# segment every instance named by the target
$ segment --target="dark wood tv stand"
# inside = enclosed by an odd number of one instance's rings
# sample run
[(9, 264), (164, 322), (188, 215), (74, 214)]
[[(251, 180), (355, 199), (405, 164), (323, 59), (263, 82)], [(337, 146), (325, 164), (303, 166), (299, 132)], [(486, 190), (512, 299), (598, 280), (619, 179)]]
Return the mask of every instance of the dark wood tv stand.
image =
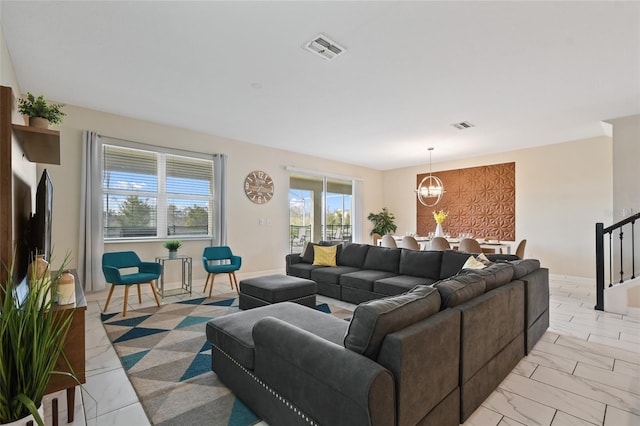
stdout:
[[(72, 271), (75, 279), (75, 287), (76, 301), (75, 305), (56, 305), (56, 309), (65, 315), (72, 315), (73, 317), (66, 339), (63, 350), (66, 357), (60, 356), (56, 364), (55, 371), (69, 372), (75, 376), (73, 377), (57, 374), (52, 375), (45, 393), (48, 394), (62, 390), (66, 390), (67, 403), (67, 420), (70, 424), (74, 420), (75, 406), (75, 389), (77, 385), (86, 383), (85, 358), (85, 314), (87, 305), (82, 286), (75, 271)], [(53, 424), (57, 425), (58, 410), (57, 409), (57, 400), (53, 400)]]

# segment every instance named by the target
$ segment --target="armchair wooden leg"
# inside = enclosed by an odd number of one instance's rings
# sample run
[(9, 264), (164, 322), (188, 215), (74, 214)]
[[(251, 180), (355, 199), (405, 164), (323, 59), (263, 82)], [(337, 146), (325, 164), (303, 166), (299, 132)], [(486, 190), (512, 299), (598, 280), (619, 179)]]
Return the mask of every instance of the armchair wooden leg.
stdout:
[(154, 295), (158, 308), (159, 307), (161, 306), (159, 298), (154, 284), (151, 280), (149, 283), (152, 289), (152, 291)]
[(124, 299), (123, 308), (123, 317), (125, 317), (126, 316), (128, 300), (129, 285), (125, 285)]
[(141, 291), (140, 284), (137, 284), (138, 297), (139, 303), (140, 305), (142, 302), (141, 295)]
[[(236, 271), (234, 271), (230, 273), (230, 277), (232, 276), (235, 284), (235, 288), (237, 293), (239, 294), (239, 288), (237, 278), (235, 272)], [(233, 290), (233, 285), (232, 288)]]
[(112, 284), (109, 292), (108, 297), (106, 301), (106, 303), (104, 307), (103, 312), (106, 312), (108, 308), (109, 303), (112, 296), (113, 290), (114, 292), (115, 285)]
[(209, 278), (211, 277), (211, 273), (208, 273), (205, 283), (204, 290), (203, 288), (203, 293), (206, 293), (207, 285), (208, 287)]
[(209, 291), (209, 298), (213, 297), (212, 296), (212, 292), (215, 278), (216, 274), (210, 274), (211, 276), (211, 281)]

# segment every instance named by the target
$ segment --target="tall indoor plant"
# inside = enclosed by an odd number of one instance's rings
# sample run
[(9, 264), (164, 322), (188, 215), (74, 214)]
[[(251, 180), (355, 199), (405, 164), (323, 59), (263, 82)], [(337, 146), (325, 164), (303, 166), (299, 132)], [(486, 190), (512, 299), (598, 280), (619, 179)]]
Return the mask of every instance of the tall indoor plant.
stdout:
[(10, 268), (6, 282), (0, 284), (0, 293), (2, 297), (0, 310), (0, 424), (19, 420), (31, 414), (39, 425), (43, 426), (44, 422), (37, 410), (41, 405), (51, 375), (57, 373), (54, 369), (58, 359), (62, 354), (62, 347), (71, 323), (73, 315), (61, 315), (54, 309), (53, 298), (43, 296), (54, 288), (63, 270), (64, 264), (58, 272), (40, 277), (28, 277), (31, 283), (28, 293), (21, 297), (18, 286), (13, 277), (13, 268)]
[(370, 213), (367, 218), (369, 220), (374, 224), (373, 228), (371, 231), (370, 235), (376, 234), (383, 235), (395, 232), (397, 228), (394, 215), (388, 211), (387, 207), (383, 207), (382, 211), (378, 213)]

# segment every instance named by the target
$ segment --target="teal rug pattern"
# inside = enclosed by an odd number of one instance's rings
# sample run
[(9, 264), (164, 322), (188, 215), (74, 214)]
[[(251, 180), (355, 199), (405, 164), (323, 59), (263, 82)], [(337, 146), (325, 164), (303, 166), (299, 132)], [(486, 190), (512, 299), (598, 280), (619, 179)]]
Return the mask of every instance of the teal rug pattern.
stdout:
[[(175, 303), (129, 311), (124, 319), (121, 314), (102, 314), (102, 321), (108, 336), (114, 347), (150, 421), (155, 425), (208, 425), (245, 426), (257, 424), (261, 420), (239, 400), (217, 377), (211, 370), (211, 347), (206, 339), (205, 330), (206, 322), (215, 317), (239, 311), (237, 295), (233, 292), (218, 297), (193, 299)], [(342, 318), (351, 315), (350, 311), (330, 306), (326, 304), (319, 304), (317, 309)]]

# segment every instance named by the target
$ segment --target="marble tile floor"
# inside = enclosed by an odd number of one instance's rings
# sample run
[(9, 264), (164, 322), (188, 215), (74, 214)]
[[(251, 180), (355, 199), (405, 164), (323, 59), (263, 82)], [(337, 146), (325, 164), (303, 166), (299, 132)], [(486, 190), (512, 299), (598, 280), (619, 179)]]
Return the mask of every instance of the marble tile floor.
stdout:
[[(470, 426), (544, 425), (561, 426), (585, 425), (623, 426), (640, 425), (640, 317), (599, 312), (593, 309), (595, 301), (595, 285), (581, 280), (551, 278), (550, 328), (534, 348), (464, 424)], [(100, 320), (100, 313), (107, 296), (107, 290), (87, 294), (88, 305), (86, 321), (87, 379), (83, 392), (76, 392), (76, 409), (74, 425), (149, 425), (148, 420), (114, 350), (110, 344)], [(45, 404), (46, 425), (52, 425), (50, 398), (59, 397), (59, 424), (66, 424), (66, 400), (62, 392), (47, 397)], [(121, 311), (123, 300), (121, 289), (116, 289), (109, 308), (110, 313)], [(214, 287), (215, 294), (228, 293), (230, 289), (226, 280), (220, 280)], [(353, 305), (320, 296), (319, 301), (353, 309)], [(153, 306), (155, 302), (150, 292), (144, 292), (142, 306)], [(129, 297), (129, 309), (140, 308), (134, 291)], [(168, 303), (186, 299), (189, 295), (164, 297), (163, 302)], [(194, 283), (193, 297), (201, 297), (203, 284)]]

